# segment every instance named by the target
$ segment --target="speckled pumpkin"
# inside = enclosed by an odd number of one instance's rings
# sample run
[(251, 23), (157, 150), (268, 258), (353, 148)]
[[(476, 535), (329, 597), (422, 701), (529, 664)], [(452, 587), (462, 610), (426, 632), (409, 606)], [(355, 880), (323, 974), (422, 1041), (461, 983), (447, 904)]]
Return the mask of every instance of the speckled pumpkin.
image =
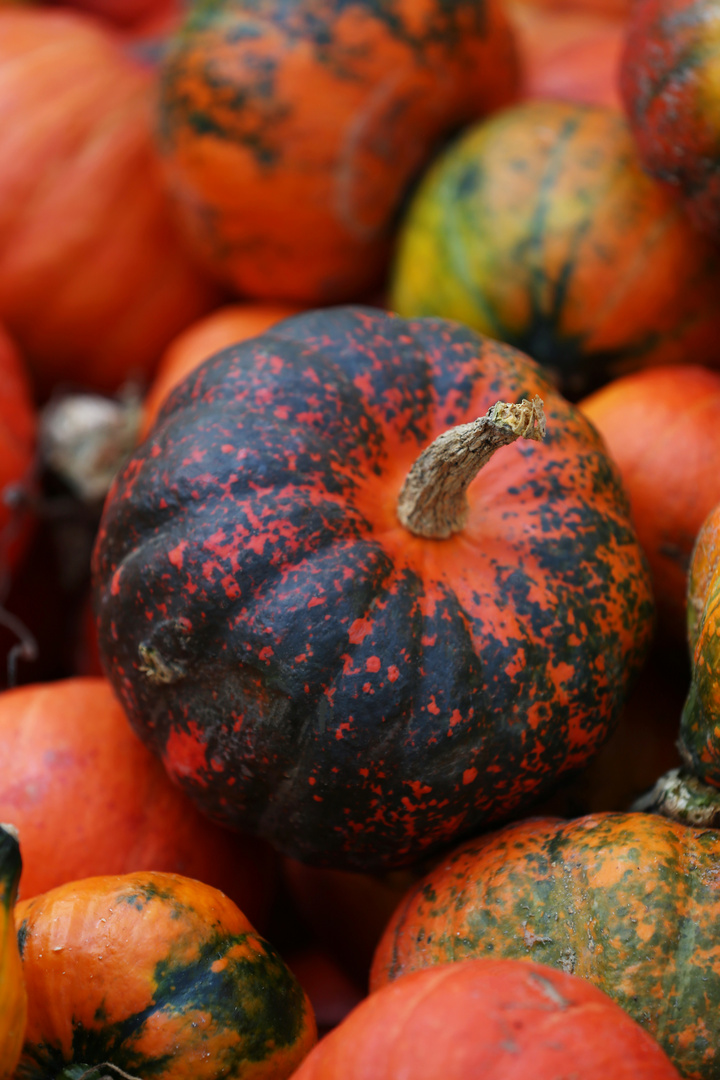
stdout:
[(21, 859), (17, 835), (7, 827), (0, 825), (0, 1080), (8, 1080), (12, 1077), (21, 1052), (26, 1022), (27, 1002), (26, 992), (15, 930), (14, 912), (21, 870)]
[(195, 4), (166, 56), (161, 73), (159, 132), (169, 183), (190, 236), (209, 267), (244, 296), (316, 304), (354, 300), (380, 285), (400, 205), (412, 181), (443, 140), (464, 124), (515, 98), (519, 76), (512, 33), (502, 4), (495, 0), (263, 0), (203, 0)]
[[(409, 321), (369, 308), (337, 308), (302, 314), (208, 360), (170, 396), (148, 438), (128, 464), (108, 497), (93, 558), (102, 661), (131, 722), (181, 786), (214, 818), (260, 833), (291, 856), (340, 868), (371, 869), (408, 863), (472, 828), (507, 816), (591, 756), (615, 724), (630, 678), (644, 657), (651, 630), (649, 579), (616, 472), (589, 422), (553, 390), (536, 364), (516, 351), (442, 319)], [(499, 449), (470, 487), (458, 531), (441, 539), (414, 533), (398, 519), (398, 499), (414, 460), (446, 429), (473, 422), (498, 401), (516, 402), (536, 394), (544, 398), (547, 427), (545, 442), (518, 441)]]
[(567, 395), (574, 399), (631, 369), (664, 363), (717, 363), (717, 342), (720, 331), (720, 252), (692, 228), (673, 195), (644, 172), (626, 122), (619, 111), (598, 106), (533, 101), (505, 110), (472, 128), (438, 158), (416, 191), (402, 224), (390, 291), (390, 305), (403, 316), (437, 315), (458, 320), (522, 349), (546, 366)]
[(708, 783), (720, 788), (720, 607), (720, 506), (716, 506), (708, 515), (698, 535), (689, 572), (688, 595), (688, 634), (692, 667), (691, 682), (682, 715), (680, 731), (680, 752), (694, 775)]
[(180, 875), (143, 872), (134, 874), (90, 878), (65, 885), (17, 905), (16, 920), (29, 1001), (26, 1038), (15, 1080), (48, 1080), (81, 1075), (83, 1069), (108, 1063), (136, 1077), (170, 1080), (286, 1080), (315, 1042), (315, 1020), (306, 995), (273, 947), (263, 940), (232, 901), (216, 889)]
[(551, 819), (536, 819), (515, 824), (461, 846), (407, 893), (389, 924), (374, 959), (370, 985), (375, 989), (402, 975), (435, 964), (472, 957), (517, 958), (541, 962), (585, 978), (605, 992), (656, 1037), (683, 1076), (709, 1080), (720, 1077), (720, 1014), (713, 1004), (720, 994), (720, 831), (692, 829), (657, 816), (641, 814), (597, 814), (567, 822)]
[(700, 229), (720, 239), (720, 25), (720, 10), (714, 0), (636, 0), (631, 9), (625, 48), (620, 67), (620, 89), (632, 129), (645, 167), (650, 174), (667, 183), (679, 194)]

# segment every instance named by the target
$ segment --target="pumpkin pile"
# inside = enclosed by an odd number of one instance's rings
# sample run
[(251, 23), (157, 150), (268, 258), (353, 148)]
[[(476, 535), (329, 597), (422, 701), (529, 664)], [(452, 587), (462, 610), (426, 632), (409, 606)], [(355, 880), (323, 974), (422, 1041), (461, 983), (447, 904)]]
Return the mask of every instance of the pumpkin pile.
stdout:
[(720, 1079), (720, 665), (718, 619), (720, 588), (720, 252), (713, 9), (700, 0), (455, 0), (0, 0), (0, 733), (0, 1080), (438, 1080), (497, 1080)]

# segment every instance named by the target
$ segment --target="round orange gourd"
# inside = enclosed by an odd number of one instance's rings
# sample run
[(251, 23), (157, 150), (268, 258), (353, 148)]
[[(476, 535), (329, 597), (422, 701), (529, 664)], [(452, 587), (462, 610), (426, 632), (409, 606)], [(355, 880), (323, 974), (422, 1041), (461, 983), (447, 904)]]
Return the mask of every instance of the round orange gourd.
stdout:
[(262, 333), (281, 320), (297, 313), (298, 308), (292, 305), (275, 303), (239, 303), (219, 308), (184, 330), (166, 349), (144, 402), (140, 428), (140, 435), (145, 437), (155, 420), (161, 406), (171, 391), (193, 370), (204, 360), (216, 352)]
[(27, 1008), (27, 998), (15, 929), (14, 911), (21, 869), (21, 859), (17, 836), (12, 828), (0, 825), (0, 1080), (10, 1080), (20, 1055), (24, 1036)]
[(339, 3), (329, 0), (268, 0), (260, 5), (249, 0), (220, 0), (194, 6), (162, 63), (159, 124), (160, 140), (170, 185), (195, 246), (213, 272), (243, 295), (267, 299), (283, 298), (310, 305), (363, 298), (381, 283), (399, 210), (407, 189), (440, 144), (463, 124), (515, 98), (519, 83), (513, 36), (503, 5), (495, 0), (405, 0), (390, 4), (367, 0)]
[(82, 385), (109, 392), (129, 378), (148, 376), (171, 337), (212, 305), (214, 292), (186, 253), (167, 202), (152, 142), (153, 75), (133, 62), (99, 23), (74, 12), (20, 9), (0, 11), (0, 313), (32, 369), (39, 392), (47, 395), (58, 383)]
[(29, 1000), (27, 1034), (15, 1080), (40, 1080), (79, 1076), (84, 1069), (109, 1063), (134, 1077), (167, 1080), (286, 1080), (315, 1042), (315, 1020), (307, 996), (273, 947), (259, 936), (239, 908), (221, 892), (202, 883), (177, 875), (146, 872), (90, 878), (68, 884), (17, 905), (16, 921)]
[(304, 1061), (293, 1080), (439, 1080), (594, 1080), (679, 1080), (679, 1074), (653, 1039), (618, 1006), (588, 982), (538, 963), (485, 959), (445, 965), (412, 974), (378, 991), (359, 1005), (336, 1030), (325, 1037)]
[(268, 848), (254, 839), (231, 833), (207, 821), (168, 779), (160, 764), (133, 734), (105, 679), (88, 677), (20, 687), (0, 694), (0, 819), (15, 822), (23, 844), (24, 866), (20, 892), (26, 898), (77, 878), (147, 869), (175, 872), (198, 878), (226, 891), (259, 924), (267, 918), (274, 879), (274, 861)]
[(651, 568), (658, 613), (665, 627), (677, 638), (684, 639), (688, 569), (696, 537), (707, 514), (720, 499), (720, 374), (700, 366), (674, 366), (644, 370), (614, 381), (583, 401), (580, 408), (598, 429), (619, 469), (630, 500), (633, 521)]

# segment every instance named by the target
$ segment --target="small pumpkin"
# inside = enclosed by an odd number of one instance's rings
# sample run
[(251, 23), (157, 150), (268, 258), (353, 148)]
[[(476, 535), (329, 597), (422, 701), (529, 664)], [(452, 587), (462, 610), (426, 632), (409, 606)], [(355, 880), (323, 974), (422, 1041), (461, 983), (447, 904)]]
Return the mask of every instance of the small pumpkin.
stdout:
[(697, 534), (708, 513), (720, 500), (720, 429), (716, 420), (720, 411), (720, 373), (695, 365), (673, 365), (668, 367), (647, 369), (614, 381), (581, 402), (580, 407), (600, 432), (620, 471), (630, 502), (631, 512), (638, 536), (650, 564), (659, 618), (665, 631), (677, 639), (684, 640), (689, 566)]
[(238, 907), (220, 891), (183, 876), (149, 872), (95, 877), (67, 884), (17, 905), (16, 921), (29, 1002), (27, 1032), (15, 1080), (54, 1080), (59, 1076), (79, 1076), (83, 1070), (107, 1063), (134, 1076), (171, 1080), (279, 1080), (289, 1077), (316, 1040), (315, 1021), (308, 998), (271, 944), (260, 937)]
[(720, 604), (720, 504), (710, 511), (699, 532), (689, 572), (687, 624), (692, 666), (691, 682), (681, 718), (679, 747), (681, 754), (694, 776), (716, 787), (720, 787), (720, 638), (718, 633)]
[(193, 6), (162, 63), (159, 114), (160, 145), (170, 188), (194, 245), (212, 271), (243, 296), (271, 300), (280, 298), (310, 305), (352, 300), (366, 296), (382, 282), (398, 211), (409, 186), (442, 141), (466, 122), (514, 99), (519, 81), (512, 30), (499, 0), (416, 0), (410, 5), (397, 1), (270, 0), (260, 5), (249, 0), (218, 0)]
[(32, 521), (28, 509), (28, 500), (34, 489), (35, 453), (37, 419), (27, 371), (14, 343), (0, 324), (0, 590), (7, 591), (7, 575), (13, 571), (29, 544)]
[(24, 899), (75, 879), (147, 869), (174, 872), (197, 878), (225, 891), (257, 925), (267, 922), (275, 879), (274, 853), (256, 839), (231, 833), (206, 820), (176, 786), (170, 783), (160, 763), (134, 735), (106, 679), (86, 677), (25, 686), (0, 693), (0, 819), (13, 820), (23, 837), (24, 871), (20, 890)]
[(22, 864), (17, 834), (13, 827), (0, 824), (0, 1080), (10, 1080), (19, 1059), (24, 1037), (27, 1008), (27, 997), (15, 930), (14, 912)]
[(720, 963), (716, 954), (720, 926), (720, 833), (714, 830), (692, 829), (653, 814), (594, 814), (570, 821), (540, 818), (517, 823), (461, 845), (409, 891), (392, 917), (375, 955), (371, 977), (372, 989), (423, 967), (477, 957), (523, 959), (544, 963), (588, 980), (611, 997), (658, 1040), (683, 1076), (707, 1080), (720, 1074), (720, 1013), (711, 1005), (720, 996)]
[(699, 229), (716, 239), (720, 238), (720, 172), (719, 168), (720, 117), (718, 38), (720, 31), (720, 10), (711, 0), (637, 0), (632, 7), (620, 72), (620, 90), (629, 120), (644, 166), (648, 173), (669, 186), (675, 197), (680, 197)]
[(0, 314), (30, 368), (38, 394), (45, 397), (60, 383), (111, 392), (127, 380), (148, 378), (169, 340), (215, 304), (216, 291), (186, 252), (167, 200), (152, 136), (155, 77), (125, 56), (118, 41), (98, 22), (75, 12), (38, 9), (0, 11)]
[(556, 101), (530, 101), (505, 110), (470, 128), (434, 162), (414, 194), (402, 223), (390, 289), (390, 306), (404, 316), (436, 315), (459, 320), (527, 352), (546, 367), (566, 394), (575, 400), (615, 377), (641, 367), (686, 362), (717, 364), (717, 341), (720, 330), (720, 251), (696, 233), (672, 194), (644, 172), (626, 121), (617, 109)]
[[(625, 497), (596, 432), (552, 387), (529, 358), (457, 324), (433, 319), (410, 321), (370, 308), (338, 308), (295, 315), (264, 335), (211, 357), (169, 397), (151, 433), (122, 471), (107, 499), (94, 553), (94, 588), (102, 663), (134, 727), (181, 786), (215, 819), (262, 835), (290, 856), (340, 869), (379, 869), (412, 862), (470, 829), (507, 816), (592, 756), (614, 725), (632, 677), (644, 659), (652, 628), (652, 605), (645, 563), (628, 520)], [(538, 443), (544, 420), (535, 396), (543, 396), (548, 435)]]
[(523, 963), (505, 959), (484, 959), (444, 965), (413, 973), (383, 988), (363, 1002), (311, 1052), (295, 1074), (294, 1080), (400, 1080), (412, 1076), (413, 1080), (517, 1080), (532, 1076), (534, 1080), (556, 1080), (560, 1077), (596, 1080), (679, 1080), (680, 1075), (654, 1040), (609, 998), (586, 981), (538, 963)]
[(262, 333), (276, 323), (296, 313), (298, 309), (290, 305), (274, 303), (238, 303), (219, 308), (187, 328), (173, 340), (163, 354), (157, 371), (143, 403), (140, 433), (143, 438), (148, 434), (164, 401), (175, 387), (204, 360), (222, 349)]

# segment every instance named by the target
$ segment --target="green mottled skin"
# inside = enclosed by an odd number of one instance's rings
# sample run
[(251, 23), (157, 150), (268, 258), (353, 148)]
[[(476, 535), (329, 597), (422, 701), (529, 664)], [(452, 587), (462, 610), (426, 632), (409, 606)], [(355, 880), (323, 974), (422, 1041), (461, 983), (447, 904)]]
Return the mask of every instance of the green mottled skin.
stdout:
[(532, 959), (586, 978), (608, 994), (657, 1038), (684, 1076), (708, 1079), (720, 1077), (720, 833), (710, 829), (691, 829), (650, 814), (597, 814), (569, 822), (541, 819), (525, 821), (463, 845), (407, 893), (390, 922), (375, 957), (372, 978), (374, 988), (405, 973), (437, 963), (480, 956)]

